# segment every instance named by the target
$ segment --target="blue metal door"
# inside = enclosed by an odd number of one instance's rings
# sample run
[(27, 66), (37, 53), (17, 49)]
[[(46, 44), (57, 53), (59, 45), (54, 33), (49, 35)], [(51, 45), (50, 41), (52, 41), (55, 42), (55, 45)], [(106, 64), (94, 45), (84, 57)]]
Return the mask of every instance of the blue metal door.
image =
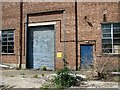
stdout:
[(54, 70), (54, 41), (55, 43), (54, 34), (54, 25), (50, 25), (52, 26), (43, 26), (31, 27), (29, 28), (28, 43), (28, 67), (31, 68), (42, 68), (44, 66), (48, 68), (46, 69), (53, 70)]
[(91, 68), (92, 64), (93, 56), (93, 46), (91, 45), (81, 45), (80, 48), (80, 58), (81, 62), (80, 60), (81, 64), (81, 68), (83, 69), (86, 69)]

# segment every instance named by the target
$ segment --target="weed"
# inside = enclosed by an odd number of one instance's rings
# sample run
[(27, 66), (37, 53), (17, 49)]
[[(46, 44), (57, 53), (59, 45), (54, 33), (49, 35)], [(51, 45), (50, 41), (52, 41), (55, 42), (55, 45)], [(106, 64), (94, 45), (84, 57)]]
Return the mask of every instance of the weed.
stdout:
[(47, 69), (47, 67), (46, 66), (42, 66), (41, 70), (46, 71)]
[(72, 75), (69, 74), (71, 74), (70, 70), (66, 67), (62, 68), (64, 69), (60, 69), (57, 73), (57, 77), (56, 75), (55, 78), (53, 81), (58, 88), (62, 88), (69, 87), (77, 85), (78, 81), (77, 83), (77, 78)]
[(113, 72), (120, 72), (120, 68), (116, 68), (118, 69), (113, 69)]
[(21, 77), (25, 78), (27, 77), (23, 76)]
[(16, 76), (10, 75), (4, 75), (7, 77), (14, 77)]
[(46, 89), (50, 88), (50, 85), (46, 84), (44, 84), (42, 88)]
[(16, 77), (12, 75), (11, 75), (10, 77)]
[(45, 74), (41, 74), (43, 78), (45, 75)]
[(39, 88), (43, 89), (41, 90), (49, 90), (49, 89), (54, 87), (54, 83), (52, 83), (52, 80), (51, 82), (47, 82), (41, 85), (43, 86)]
[(25, 73), (21, 73), (22, 77), (25, 78), (26, 78), (25, 75)]
[(25, 73), (21, 73), (21, 75), (25, 75)]
[(34, 75), (33, 78), (38, 78), (38, 75)]

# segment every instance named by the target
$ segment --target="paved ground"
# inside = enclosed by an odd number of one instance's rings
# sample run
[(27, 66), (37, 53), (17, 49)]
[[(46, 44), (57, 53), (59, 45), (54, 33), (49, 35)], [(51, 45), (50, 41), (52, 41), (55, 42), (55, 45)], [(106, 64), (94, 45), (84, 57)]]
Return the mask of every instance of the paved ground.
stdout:
[[(53, 74), (56, 72), (52, 71), (46, 71), (32, 70), (2, 70), (1, 72), (0, 70), (1, 75), (0, 76), (2, 79), (1, 83), (5, 85), (15, 86), (15, 88), (26, 88), (24, 87), (29, 88), (40, 88), (43, 83), (45, 83), (45, 79), (47, 79), (49, 74)], [(43, 76), (44, 74), (44, 78)]]
[[(51, 80), (51, 75), (53, 75), (57, 72), (51, 71), (47, 71), (31, 70), (2, 70), (1, 72), (0, 70), (1, 74), (0, 76), (2, 79), (1, 84), (6, 85), (14, 86), (14, 88), (38, 88), (42, 87), (42, 84), (46, 83), (47, 81), (48, 83), (50, 78)], [(118, 88), (118, 82), (111, 82), (95, 81), (84, 81), (82, 87), (93, 88)]]

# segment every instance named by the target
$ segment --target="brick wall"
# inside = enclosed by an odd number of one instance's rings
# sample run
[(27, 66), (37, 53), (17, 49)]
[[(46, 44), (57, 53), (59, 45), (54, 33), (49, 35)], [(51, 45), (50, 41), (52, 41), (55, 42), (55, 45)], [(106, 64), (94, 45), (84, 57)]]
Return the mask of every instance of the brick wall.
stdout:
[[(24, 2), (23, 5), (23, 20), (22, 43), (22, 60), (24, 65), (26, 62), (25, 58), (26, 58), (25, 50), (27, 49), (25, 48), (26, 42), (25, 34), (26, 26), (26, 20), (27, 14), (41, 12), (53, 11), (58, 10), (65, 10), (65, 19), (64, 18), (64, 14), (54, 14), (54, 13), (50, 15), (42, 15), (31, 17), (32, 16), (29, 17), (30, 23), (34, 22), (39, 23), (41, 22), (56, 21), (55, 29), (56, 33), (56, 43), (55, 52), (60, 51), (64, 53), (64, 19), (65, 21), (66, 39), (67, 43), (66, 41), (66, 56), (69, 68), (74, 69), (75, 69), (76, 65), (75, 42), (75, 3), (73, 2), (66, 3), (56, 2)], [(101, 24), (99, 24), (103, 22), (103, 11), (106, 10), (107, 10), (107, 15), (106, 13), (107, 21), (108, 22), (119, 22), (120, 20), (119, 15), (119, 4), (117, 3), (91, 3), (85, 2), (87, 3), (80, 2), (77, 4), (77, 8), (78, 24), (78, 34), (79, 32), (78, 39), (78, 61), (80, 66), (80, 44), (87, 44), (83, 41), (86, 40), (90, 41), (91, 42), (89, 43), (94, 45), (94, 58), (98, 58), (98, 56), (101, 56)], [(4, 63), (13, 63), (18, 64), (19, 62), (19, 48), (20, 48), (19, 44), (20, 20), (20, 3), (18, 2), (8, 2), (6, 3), (2, 3), (2, 20), (3, 18), (2, 25), (2, 29), (5, 30), (3, 29), (15, 28), (15, 54), (13, 55), (2, 55), (2, 59)], [(63, 64), (62, 59), (59, 59), (55, 57), (55, 63), (56, 69), (63, 67)], [(87, 20), (94, 26), (92, 27), (86, 23), (85, 19), (83, 18), (87, 17)], [(113, 62), (117, 62), (117, 57), (119, 56), (116, 56), (111, 60), (115, 59), (116, 61)], [(60, 33), (61, 35), (61, 40), (60, 37)]]
[(7, 63), (13, 63), (18, 64), (19, 62), (19, 38), (20, 24), (20, 4), (17, 2), (2, 2), (2, 28), (3, 30), (10, 29), (15, 29), (14, 33), (15, 31), (15, 42), (14, 46), (15, 46), (14, 51), (15, 53), (10, 55), (8, 54), (9, 55), (4, 55), (0, 56), (2, 57), (2, 62)]

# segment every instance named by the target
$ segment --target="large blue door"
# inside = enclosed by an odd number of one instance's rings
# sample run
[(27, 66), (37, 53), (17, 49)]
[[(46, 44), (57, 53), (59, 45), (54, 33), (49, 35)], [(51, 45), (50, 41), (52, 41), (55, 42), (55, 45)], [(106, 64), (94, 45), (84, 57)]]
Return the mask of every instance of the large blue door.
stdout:
[(80, 45), (80, 65), (81, 63), (80, 67), (81, 65), (81, 69), (86, 69), (91, 68), (92, 64), (93, 56), (93, 46), (91, 45)]
[(44, 65), (45, 67), (46, 65), (47, 69), (54, 70), (54, 41), (55, 43), (54, 34), (54, 25), (50, 25), (52, 26), (44, 26), (30, 27), (28, 33), (29, 34), (28, 37), (28, 51), (27, 49), (28, 53), (27, 55), (28, 59), (27, 62), (28, 64), (28, 66), (27, 64), (28, 68), (42, 68)]

